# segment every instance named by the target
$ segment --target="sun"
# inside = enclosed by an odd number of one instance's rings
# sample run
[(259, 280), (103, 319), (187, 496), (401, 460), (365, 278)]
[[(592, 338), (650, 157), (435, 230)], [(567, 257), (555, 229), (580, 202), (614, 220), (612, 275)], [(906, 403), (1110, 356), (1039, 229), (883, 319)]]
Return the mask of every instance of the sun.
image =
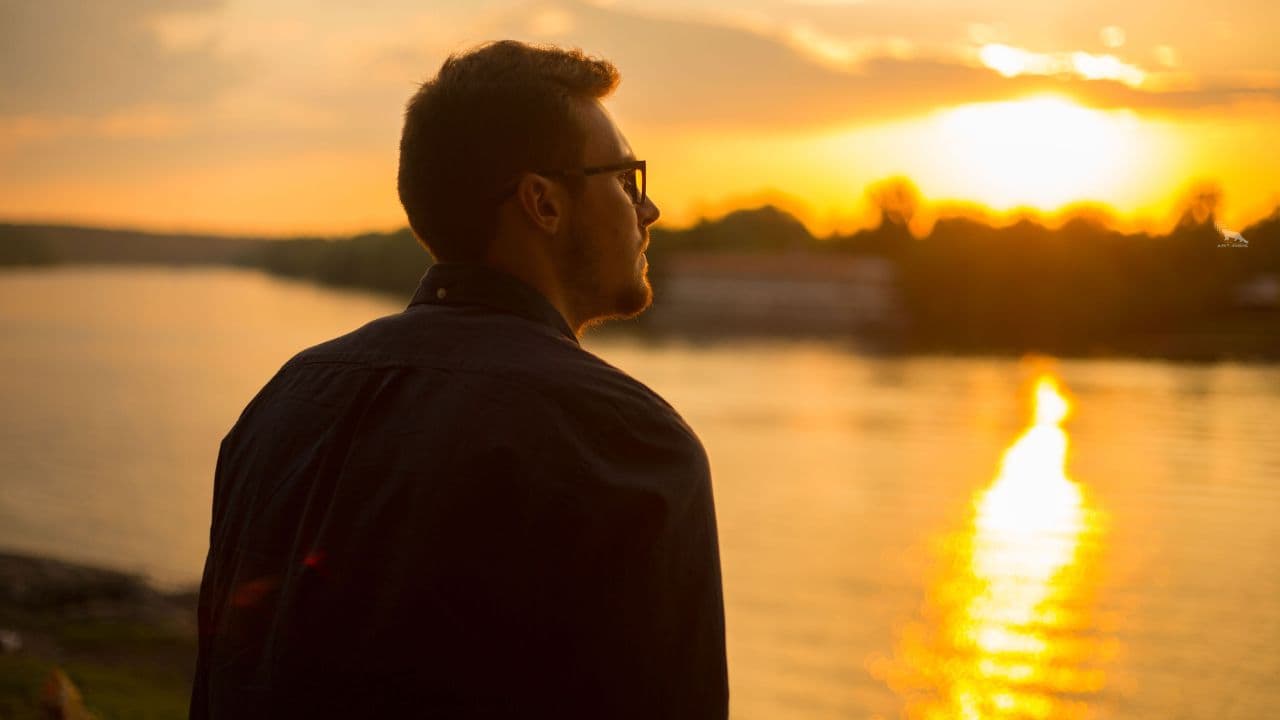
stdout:
[(1103, 111), (1087, 108), (1061, 96), (1047, 95), (1012, 101), (964, 105), (941, 112), (933, 118), (928, 135), (936, 174), (947, 195), (977, 199), (994, 209), (1004, 210), (1025, 205), (1048, 211), (1079, 200), (1096, 199), (1112, 202), (1136, 194), (1146, 180), (1144, 170), (1150, 167), (1154, 152), (1152, 140), (1131, 111)]

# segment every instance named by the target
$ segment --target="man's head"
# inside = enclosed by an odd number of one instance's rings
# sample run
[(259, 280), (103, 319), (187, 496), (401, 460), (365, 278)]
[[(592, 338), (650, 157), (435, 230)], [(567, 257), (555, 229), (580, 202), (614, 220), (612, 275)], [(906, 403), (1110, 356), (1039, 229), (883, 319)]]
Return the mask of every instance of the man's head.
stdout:
[(408, 104), (401, 147), (398, 189), (413, 232), (438, 261), (483, 262), (514, 273), (546, 294), (576, 330), (609, 317), (632, 316), (646, 309), (651, 299), (642, 250), (647, 243), (647, 227), (659, 217), (658, 208), (646, 198), (637, 205), (629, 191), (627, 171), (583, 174), (584, 169), (612, 166), (635, 158), (629, 145), (600, 102), (616, 88), (620, 75), (611, 63), (571, 51), (504, 41), (448, 58), (435, 78), (424, 84)]

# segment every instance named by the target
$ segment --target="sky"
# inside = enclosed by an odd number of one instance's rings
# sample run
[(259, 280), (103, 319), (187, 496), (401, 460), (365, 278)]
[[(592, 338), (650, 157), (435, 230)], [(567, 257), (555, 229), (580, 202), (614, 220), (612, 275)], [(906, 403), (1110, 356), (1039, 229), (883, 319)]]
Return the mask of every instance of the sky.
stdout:
[(648, 187), (670, 228), (770, 201), (795, 213), (817, 234), (848, 231), (875, 221), (865, 188), (890, 176), (910, 177), (936, 214), (973, 206), (1007, 218), (1026, 208), (1053, 216), (1082, 203), (1104, 203), (1122, 227), (1164, 230), (1189, 192), (1207, 182), (1222, 188), (1222, 226), (1241, 228), (1280, 205), (1280, 4), (1269, 0), (1027, 2), (1023, 0), (842, 0), (632, 1), (388, 0), (0, 0), (0, 220), (274, 236), (390, 231), (406, 225), (394, 188), (404, 103), (449, 55), (488, 40), (511, 38), (580, 48), (617, 64), (623, 81), (606, 105), (649, 170)]

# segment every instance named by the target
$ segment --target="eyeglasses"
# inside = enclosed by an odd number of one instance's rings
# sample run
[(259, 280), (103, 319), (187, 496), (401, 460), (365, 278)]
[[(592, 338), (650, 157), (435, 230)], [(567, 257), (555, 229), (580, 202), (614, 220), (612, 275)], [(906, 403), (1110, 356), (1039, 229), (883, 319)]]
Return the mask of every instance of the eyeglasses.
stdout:
[[(635, 206), (640, 206), (646, 203), (647, 197), (647, 166), (645, 160), (634, 160), (620, 163), (602, 166), (596, 166), (579, 169), (562, 169), (540, 170), (535, 174), (544, 175), (566, 175), (589, 176), (606, 173), (617, 172), (624, 189)], [(514, 187), (502, 194), (502, 200), (516, 191)]]

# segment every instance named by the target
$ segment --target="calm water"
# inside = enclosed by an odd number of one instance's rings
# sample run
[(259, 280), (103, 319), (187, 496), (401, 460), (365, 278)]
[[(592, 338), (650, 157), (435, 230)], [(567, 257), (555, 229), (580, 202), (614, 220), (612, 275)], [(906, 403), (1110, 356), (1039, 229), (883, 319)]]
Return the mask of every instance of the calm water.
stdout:
[[(1002, 717), (1261, 718), (1280, 705), (1280, 367), (1230, 364), (1192, 366), (1146, 361), (1023, 362), (985, 359), (873, 359), (824, 343), (759, 343), (705, 347), (589, 337), (586, 346), (666, 395), (700, 434), (713, 463), (724, 574), (734, 718)], [(224, 269), (83, 268), (0, 272), (0, 546), (136, 570), (168, 585), (198, 582), (207, 536), (212, 474), (219, 441), (253, 393), (293, 352), (403, 307), (400, 302)]]

